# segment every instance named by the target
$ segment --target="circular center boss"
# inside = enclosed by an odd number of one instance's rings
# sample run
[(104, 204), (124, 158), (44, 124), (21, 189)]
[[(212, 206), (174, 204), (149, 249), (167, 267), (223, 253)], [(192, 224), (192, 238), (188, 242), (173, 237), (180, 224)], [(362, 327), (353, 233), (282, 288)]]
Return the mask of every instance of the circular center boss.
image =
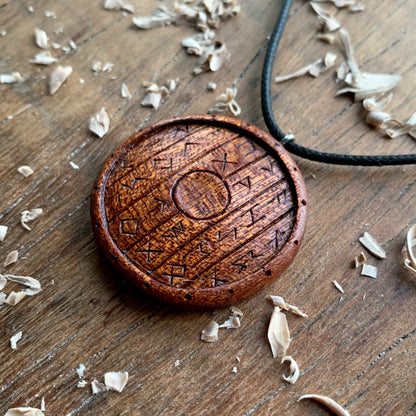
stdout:
[(142, 130), (130, 138), (110, 156), (99, 173), (92, 193), (91, 214), (97, 241), (107, 256), (127, 279), (153, 296), (176, 305), (203, 308), (215, 308), (239, 301), (253, 294), (277, 278), (292, 261), (298, 250), (304, 231), (306, 219), (306, 195), (303, 180), (294, 162), (280, 144), (268, 134), (250, 124), (224, 116), (199, 115), (177, 118), (162, 122)]

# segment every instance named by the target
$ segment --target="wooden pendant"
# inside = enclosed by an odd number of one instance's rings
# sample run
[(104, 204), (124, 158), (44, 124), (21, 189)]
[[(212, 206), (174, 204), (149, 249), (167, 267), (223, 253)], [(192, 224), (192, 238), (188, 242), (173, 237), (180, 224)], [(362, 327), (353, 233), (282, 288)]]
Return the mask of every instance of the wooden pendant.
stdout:
[(213, 115), (198, 115), (171, 119), (143, 129), (131, 137), (108, 158), (97, 177), (92, 194), (91, 214), (94, 231), (99, 245), (110, 260), (126, 278), (146, 292), (164, 301), (177, 305), (198, 308), (216, 308), (240, 301), (252, 295), (276, 279), (291, 263), (297, 252), (304, 233), (307, 212), (305, 187), (302, 176), (291, 157), (273, 137), (253, 125), (229, 117)]

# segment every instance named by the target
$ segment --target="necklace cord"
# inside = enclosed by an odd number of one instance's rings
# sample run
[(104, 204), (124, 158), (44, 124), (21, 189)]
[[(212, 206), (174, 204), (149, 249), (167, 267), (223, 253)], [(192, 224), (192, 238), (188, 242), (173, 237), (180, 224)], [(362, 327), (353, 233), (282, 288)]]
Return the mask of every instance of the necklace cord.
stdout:
[(261, 103), (264, 120), (269, 131), (288, 151), (298, 156), (314, 161), (331, 164), (363, 166), (378, 166), (395, 165), (416, 164), (416, 154), (390, 155), (371, 156), (363, 155), (348, 155), (322, 152), (299, 145), (289, 138), (291, 137), (283, 133), (275, 120), (272, 109), (270, 88), (272, 75), (272, 71), (279, 42), (282, 36), (284, 28), (289, 16), (292, 0), (283, 0), (283, 4), (277, 21), (273, 29), (264, 61), (261, 84)]

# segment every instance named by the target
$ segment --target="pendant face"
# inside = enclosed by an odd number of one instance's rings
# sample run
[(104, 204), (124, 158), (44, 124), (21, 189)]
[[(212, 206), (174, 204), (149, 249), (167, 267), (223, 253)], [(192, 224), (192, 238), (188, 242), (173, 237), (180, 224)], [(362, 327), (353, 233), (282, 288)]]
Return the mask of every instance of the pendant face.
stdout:
[(240, 301), (252, 295), (277, 278), (291, 263), (297, 252), (304, 233), (306, 221), (306, 194), (303, 179), (292, 158), (273, 137), (254, 126), (234, 118), (212, 115), (198, 115), (171, 119), (143, 129), (130, 138), (109, 157), (99, 173), (92, 193), (91, 216), (94, 230), (98, 243), (111, 262), (134, 284), (155, 297), (175, 305), (198, 308), (216, 308)]

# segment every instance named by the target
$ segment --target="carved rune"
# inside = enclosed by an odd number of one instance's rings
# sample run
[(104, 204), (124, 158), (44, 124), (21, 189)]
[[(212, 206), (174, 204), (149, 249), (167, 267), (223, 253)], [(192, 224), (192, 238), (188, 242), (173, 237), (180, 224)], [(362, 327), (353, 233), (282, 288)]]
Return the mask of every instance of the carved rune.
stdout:
[(227, 153), (224, 153), (223, 159), (221, 160), (215, 159), (211, 161), (215, 162), (223, 164), (222, 165), (222, 171), (225, 171), (227, 164), (237, 164), (237, 162), (232, 162), (227, 160), (227, 156), (228, 157)]
[(139, 220), (133, 219), (124, 219), (120, 221), (120, 230), (121, 234), (130, 235), (135, 235), (139, 224)]
[(179, 233), (180, 234), (183, 234), (185, 231), (182, 221), (179, 221), (177, 224), (170, 228), (169, 229), (167, 233), (163, 234), (162, 235), (163, 238), (178, 238)]
[(242, 214), (241, 217), (245, 216), (248, 214), (249, 214), (250, 222), (247, 226), (247, 227), (251, 227), (252, 226), (259, 221), (264, 218), (265, 218), (265, 215), (259, 216), (261, 217), (256, 218), (256, 216), (254, 213), (254, 208), (260, 204), (255, 204), (254, 206), (247, 211)]
[(151, 241), (149, 240), (148, 242), (147, 249), (141, 250), (136, 250), (136, 252), (141, 253), (146, 253), (146, 263), (149, 263), (151, 259), (151, 255), (153, 254), (157, 256), (158, 255), (164, 252), (162, 251), (164, 250), (151, 249)]
[(164, 277), (168, 277), (170, 280), (170, 282), (171, 286), (174, 282), (174, 279), (180, 279), (182, 280), (184, 278), (186, 269), (186, 265), (169, 264), (170, 268), (170, 273), (163, 274)]

